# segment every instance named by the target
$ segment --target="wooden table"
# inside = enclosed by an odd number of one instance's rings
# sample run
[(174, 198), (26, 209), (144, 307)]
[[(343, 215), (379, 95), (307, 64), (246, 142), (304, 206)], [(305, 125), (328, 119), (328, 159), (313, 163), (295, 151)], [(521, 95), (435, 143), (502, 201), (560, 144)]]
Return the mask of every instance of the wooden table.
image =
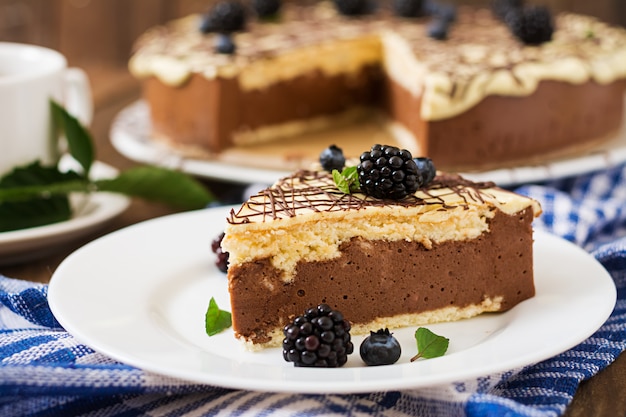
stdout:
[[(119, 169), (126, 169), (136, 164), (118, 153), (112, 146), (109, 139), (109, 131), (112, 120), (119, 111), (139, 97), (139, 91), (134, 81), (129, 79), (125, 71), (119, 73), (102, 75), (103, 80), (92, 80), (94, 87), (94, 97), (96, 112), (91, 131), (96, 143), (97, 159)], [(623, 354), (610, 366), (588, 381), (582, 383), (571, 405), (565, 415), (569, 417), (605, 417), (626, 416), (626, 354)], [(64, 258), (76, 249), (91, 240), (110, 232), (138, 222), (177, 212), (170, 207), (138, 200), (133, 200), (129, 208), (122, 214), (105, 225), (95, 233), (85, 238), (60, 247), (55, 253), (41, 259), (23, 264), (7, 266), (0, 266), (0, 274), (10, 277), (26, 280), (47, 283), (54, 271)], [(229, 194), (233, 185), (209, 181), (205, 184), (218, 196)], [(532, 350), (532, 341), (529, 337), (528, 347)]]

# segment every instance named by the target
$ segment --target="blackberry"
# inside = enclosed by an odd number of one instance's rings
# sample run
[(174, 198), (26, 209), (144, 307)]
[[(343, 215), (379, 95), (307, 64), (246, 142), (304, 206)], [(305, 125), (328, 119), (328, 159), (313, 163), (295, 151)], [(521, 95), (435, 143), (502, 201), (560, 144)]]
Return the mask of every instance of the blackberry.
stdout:
[(323, 169), (327, 171), (331, 172), (335, 169), (341, 171), (345, 164), (345, 158), (342, 149), (334, 145), (332, 145), (322, 151), (319, 158), (320, 163)]
[(510, 12), (506, 14), (505, 21), (514, 35), (523, 42), (530, 45), (537, 45), (551, 40), (554, 30), (554, 24), (551, 13), (547, 7), (543, 6), (528, 6), (516, 12)]
[(366, 14), (370, 12), (372, 8), (372, 6), (368, 0), (334, 0), (334, 3), (338, 11), (342, 14), (348, 16), (354, 16)]
[(203, 16), (200, 27), (201, 33), (209, 33), (213, 32), (222, 33), (230, 33), (242, 30), (245, 26), (246, 16), (244, 7), (237, 0), (222, 0), (206, 13)]
[(385, 328), (374, 332), (370, 332), (370, 335), (364, 339), (360, 346), (360, 355), (363, 361), (369, 366), (389, 365), (397, 362), (401, 355), (401, 347), (397, 339)]
[(354, 348), (350, 334), (351, 325), (338, 310), (333, 310), (328, 304), (322, 304), (305, 310), (303, 315), (296, 317), (291, 324), (286, 325), (283, 330), (284, 337), (283, 344), (283, 358), (288, 362), (293, 362), (296, 367), (342, 367), (347, 361), (347, 357), (353, 352)]
[(378, 198), (401, 199), (413, 193), (422, 185), (417, 166), (409, 151), (392, 146), (382, 145), (373, 145), (369, 152), (364, 152), (360, 157), (360, 162), (357, 166), (360, 188), (366, 194)]
[(226, 233), (223, 232), (215, 238), (211, 243), (211, 247), (212, 251), (216, 256), (215, 264), (218, 268), (222, 272), (226, 273), (228, 269), (228, 263), (229, 253), (222, 250), (221, 243)]
[(435, 178), (436, 174), (436, 168), (433, 162), (430, 158), (424, 157), (416, 157), (418, 158), (413, 158), (417, 166), (418, 174), (421, 179), (422, 186), (425, 186), (431, 182)]
[(267, 18), (272, 17), (277, 15), (281, 7), (281, 0), (252, 0), (252, 7), (258, 16), (262, 18)]
[(224, 33), (219, 33), (215, 39), (215, 52), (223, 54), (235, 54), (236, 46), (231, 35)]
[(408, 18), (424, 16), (426, 13), (424, 6), (425, 0), (393, 0), (392, 6), (394, 14), (399, 16)]
[(496, 16), (502, 20), (505, 20), (506, 16), (509, 12), (519, 12), (523, 8), (524, 4), (524, 0), (493, 0), (491, 6), (492, 11)]

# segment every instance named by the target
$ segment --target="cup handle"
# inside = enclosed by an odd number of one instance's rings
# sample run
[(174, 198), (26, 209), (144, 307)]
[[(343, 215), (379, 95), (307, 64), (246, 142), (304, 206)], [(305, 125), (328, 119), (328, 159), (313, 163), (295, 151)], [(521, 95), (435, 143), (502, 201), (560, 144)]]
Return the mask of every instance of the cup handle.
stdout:
[(71, 67), (66, 69), (64, 76), (64, 94), (65, 100), (64, 105), (67, 111), (79, 120), (85, 126), (89, 126), (93, 118), (93, 102), (91, 89), (87, 75), (81, 68)]

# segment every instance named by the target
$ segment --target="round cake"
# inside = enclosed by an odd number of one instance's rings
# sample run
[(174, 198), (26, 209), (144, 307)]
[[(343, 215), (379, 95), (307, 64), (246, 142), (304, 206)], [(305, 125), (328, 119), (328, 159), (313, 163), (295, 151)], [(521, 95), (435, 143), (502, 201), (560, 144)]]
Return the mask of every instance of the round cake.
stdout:
[[(232, 149), (297, 137), (306, 132), (333, 128), (377, 115), (402, 147), (437, 160), (441, 169), (456, 170), (502, 166), (580, 152), (616, 135), (622, 124), (626, 83), (626, 30), (603, 23), (592, 17), (568, 13), (544, 17), (550, 30), (546, 39), (520, 39), (520, 26), (486, 8), (460, 7), (444, 16), (433, 10), (409, 17), (400, 16), (387, 2), (354, 15), (345, 15), (336, 2), (285, 2), (271, 20), (247, 11), (247, 20), (236, 30), (207, 31), (205, 15), (193, 15), (150, 30), (139, 39), (129, 64), (131, 72), (142, 80), (144, 97), (150, 108), (153, 136), (183, 151), (211, 157)], [(519, 11), (521, 17), (537, 10), (527, 6), (529, 13)]]

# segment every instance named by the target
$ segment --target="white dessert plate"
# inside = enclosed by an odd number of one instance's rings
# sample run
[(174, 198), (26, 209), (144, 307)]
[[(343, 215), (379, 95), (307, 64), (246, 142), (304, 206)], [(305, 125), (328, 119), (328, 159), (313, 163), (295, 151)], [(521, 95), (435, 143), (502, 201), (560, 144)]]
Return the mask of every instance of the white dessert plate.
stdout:
[[(228, 150), (213, 159), (196, 156), (186, 150), (177, 150), (154, 139), (151, 135), (149, 108), (144, 101), (140, 100), (123, 109), (114, 119), (110, 133), (113, 146), (122, 154), (132, 160), (179, 169), (191, 175), (238, 183), (255, 183), (270, 184), (305, 164), (331, 143), (336, 143), (345, 149), (360, 150), (369, 146), (363, 138), (367, 138), (373, 143), (391, 143), (395, 141), (373, 119), (357, 125), (334, 129), (330, 132), (314, 133), (275, 143)], [(493, 181), (501, 186), (510, 186), (583, 174), (611, 167), (626, 161), (626, 122), (613, 139), (580, 155), (549, 160), (543, 163), (516, 166), (498, 169), (462, 173), (468, 178), (477, 181)]]
[[(63, 261), (51, 279), (48, 296), (51, 309), (64, 328), (79, 340), (105, 355), (148, 371), (189, 381), (233, 388), (266, 391), (313, 393), (346, 393), (418, 388), (456, 381), (513, 369), (549, 358), (574, 346), (588, 337), (607, 320), (616, 302), (616, 290), (612, 279), (599, 263), (583, 250), (560, 238), (541, 232), (535, 232), (536, 296), (501, 314), (488, 314), (460, 322), (429, 325), (429, 329), (450, 339), (449, 351), (442, 357), (412, 362), (408, 361), (417, 351), (412, 328), (394, 330), (403, 350), (400, 360), (392, 366), (365, 367), (357, 353), (351, 355), (345, 367), (332, 369), (297, 368), (283, 360), (281, 350), (277, 348), (256, 352), (247, 351), (235, 340), (231, 328), (211, 338), (205, 334), (204, 317), (210, 298), (214, 296), (221, 309), (229, 310), (226, 276), (215, 268), (209, 242), (222, 231), (229, 208), (225, 207), (172, 215), (140, 223), (112, 233), (83, 246)], [(352, 336), (357, 350), (363, 336)]]
[[(124, 211), (128, 206), (130, 202), (129, 198), (123, 195), (108, 193), (95, 193), (88, 195), (80, 195), (72, 196), (71, 201), (74, 211), (72, 218), (66, 221), (42, 226), (0, 233), (0, 265), (12, 264), (38, 258), (54, 252), (58, 246), (72, 241), (93, 232)], [(91, 175), (95, 178), (104, 178), (114, 176), (118, 171), (114, 168), (97, 160), (92, 167)]]

